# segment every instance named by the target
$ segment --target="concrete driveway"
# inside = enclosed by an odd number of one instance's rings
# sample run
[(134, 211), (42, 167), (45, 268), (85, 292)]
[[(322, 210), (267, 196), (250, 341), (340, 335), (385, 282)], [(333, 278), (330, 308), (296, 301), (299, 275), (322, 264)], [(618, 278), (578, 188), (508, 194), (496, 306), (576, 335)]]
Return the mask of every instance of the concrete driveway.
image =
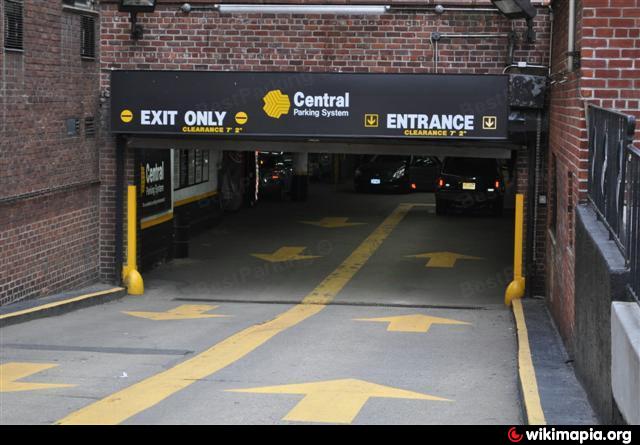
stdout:
[(303, 423), (388, 424), (521, 424), (522, 420), (517, 384), (516, 340), (511, 313), (501, 303), (510, 275), (512, 220), (481, 215), (435, 216), (432, 194), (389, 195), (357, 194), (327, 186), (314, 186), (307, 203), (269, 202), (229, 215), (214, 228), (191, 239), (191, 258), (173, 261), (145, 274), (146, 295), (0, 329), (2, 376), (0, 418), (1, 424), (99, 423), (162, 424), (256, 424)]

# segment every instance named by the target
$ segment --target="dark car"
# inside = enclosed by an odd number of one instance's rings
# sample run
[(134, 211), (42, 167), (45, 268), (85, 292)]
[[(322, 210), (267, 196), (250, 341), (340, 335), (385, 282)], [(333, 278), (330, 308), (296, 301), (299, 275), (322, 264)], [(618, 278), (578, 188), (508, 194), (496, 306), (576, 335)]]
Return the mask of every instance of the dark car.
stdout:
[(496, 215), (502, 215), (504, 192), (504, 184), (499, 163), (496, 159), (482, 158), (446, 157), (443, 164), (436, 193), (436, 214), (443, 214), (452, 208), (470, 209), (480, 207), (488, 207)]
[(435, 191), (440, 170), (440, 162), (436, 157), (424, 156), (377, 155), (356, 169), (354, 181), (356, 191), (360, 192), (371, 191), (402, 192), (407, 193), (413, 191)]
[(284, 199), (291, 190), (292, 179), (293, 175), (293, 164), (292, 157), (286, 153), (260, 152), (258, 157), (259, 171), (259, 194), (266, 197), (272, 197), (278, 199)]

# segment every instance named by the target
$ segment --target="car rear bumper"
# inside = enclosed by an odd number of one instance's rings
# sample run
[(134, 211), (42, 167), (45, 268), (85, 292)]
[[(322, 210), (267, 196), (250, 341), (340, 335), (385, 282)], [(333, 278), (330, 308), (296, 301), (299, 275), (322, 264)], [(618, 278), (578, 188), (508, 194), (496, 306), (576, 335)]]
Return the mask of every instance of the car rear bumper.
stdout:
[(356, 189), (363, 191), (375, 192), (376, 191), (387, 192), (391, 192), (404, 191), (409, 189), (409, 184), (405, 181), (389, 181), (381, 180), (381, 184), (371, 184), (370, 179), (362, 180), (358, 180), (354, 181)]
[(436, 200), (441, 201), (452, 207), (460, 207), (464, 208), (475, 207), (479, 207), (488, 205), (492, 205), (502, 199), (502, 193), (496, 192), (468, 191), (452, 191), (438, 190), (436, 193)]

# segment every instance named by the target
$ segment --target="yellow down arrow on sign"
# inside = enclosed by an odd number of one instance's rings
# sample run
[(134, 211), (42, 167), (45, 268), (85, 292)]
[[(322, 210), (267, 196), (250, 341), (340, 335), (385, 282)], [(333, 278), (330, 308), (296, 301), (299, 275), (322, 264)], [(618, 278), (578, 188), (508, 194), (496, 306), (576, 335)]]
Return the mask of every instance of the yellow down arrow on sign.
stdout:
[(481, 260), (484, 258), (471, 256), (450, 252), (432, 252), (406, 256), (412, 258), (430, 258), (425, 267), (449, 268), (453, 268), (458, 260)]
[(251, 255), (266, 261), (273, 262), (281, 262), (302, 260), (320, 258), (320, 256), (306, 255), (300, 255), (307, 247), (286, 246), (281, 248), (280, 248), (271, 254), (266, 254), (252, 253)]
[(165, 312), (148, 312), (126, 311), (122, 313), (140, 318), (143, 318), (156, 321), (177, 320), (198, 319), (228, 317), (227, 315), (213, 314), (204, 313), (215, 309), (219, 306), (203, 305), (183, 305)]
[(359, 319), (354, 319), (354, 321), (380, 322), (389, 324), (386, 331), (403, 332), (413, 332), (426, 333), (433, 324), (454, 325), (471, 325), (471, 323), (449, 319), (419, 314), (412, 314), (414, 315), (409, 315), (390, 317)]
[(299, 394), (305, 396), (286, 416), (283, 420), (292, 421), (334, 423), (348, 424), (352, 422), (366, 403), (371, 397), (439, 401), (451, 402), (451, 400), (420, 393), (384, 386), (357, 379), (343, 379), (311, 383), (233, 390), (227, 390), (231, 392), (273, 394)]
[(345, 217), (326, 217), (316, 221), (299, 221), (305, 224), (313, 225), (325, 228), (336, 228), (347, 227), (363, 225), (367, 223), (353, 222), (347, 222), (349, 218)]
[(60, 366), (56, 364), (34, 363), (12, 362), (0, 365), (0, 393), (27, 391), (48, 389), (61, 388), (67, 388), (77, 386), (69, 384), (50, 384), (40, 383), (18, 382), (19, 380), (40, 372)]

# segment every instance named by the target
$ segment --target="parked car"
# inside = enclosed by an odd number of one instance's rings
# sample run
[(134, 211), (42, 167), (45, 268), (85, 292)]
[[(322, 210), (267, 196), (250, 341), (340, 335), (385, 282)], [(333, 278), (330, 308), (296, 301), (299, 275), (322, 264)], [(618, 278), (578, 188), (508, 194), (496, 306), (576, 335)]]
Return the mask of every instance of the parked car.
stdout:
[(444, 214), (453, 208), (471, 209), (481, 207), (489, 207), (494, 214), (498, 216), (502, 214), (504, 197), (504, 182), (499, 163), (496, 159), (484, 158), (448, 157), (444, 160), (438, 183), (438, 188), (436, 192), (436, 214)]
[(277, 199), (284, 199), (289, 192), (290, 194), (293, 174), (293, 161), (291, 155), (285, 153), (275, 152), (260, 152), (258, 157), (259, 173), (259, 192), (260, 196), (273, 197)]
[(413, 191), (435, 191), (441, 165), (437, 157), (427, 156), (377, 155), (367, 162), (358, 167), (355, 172), (354, 183), (357, 192), (372, 191), (402, 192), (407, 193)]

